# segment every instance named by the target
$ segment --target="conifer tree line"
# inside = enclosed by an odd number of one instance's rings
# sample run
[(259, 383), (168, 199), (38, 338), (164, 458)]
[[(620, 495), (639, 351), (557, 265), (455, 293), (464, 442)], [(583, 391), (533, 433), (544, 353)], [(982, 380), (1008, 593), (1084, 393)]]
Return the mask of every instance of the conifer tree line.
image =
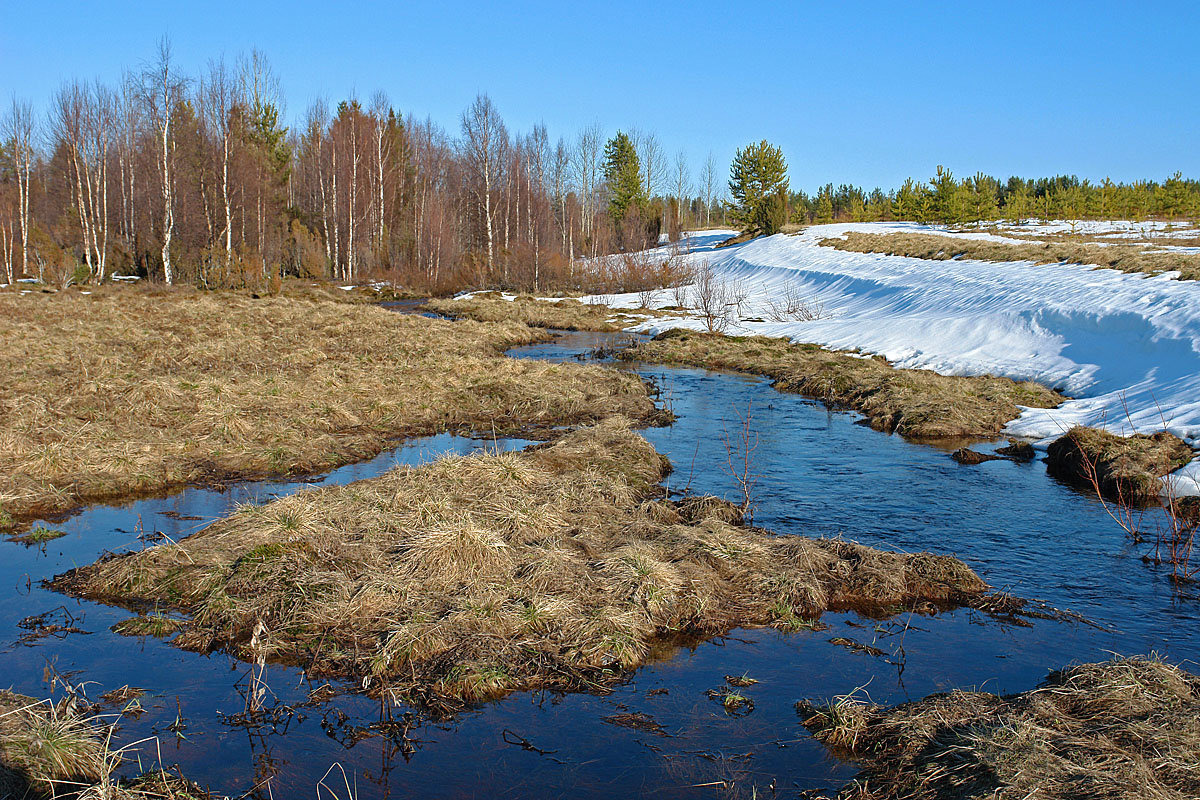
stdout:
[(388, 279), (415, 290), (440, 292), (470, 287), (524, 290), (590, 288), (589, 258), (609, 253), (640, 249), (684, 228), (708, 224), (720, 207), (720, 180), (711, 157), (696, 182), (682, 153), (670, 162), (655, 134), (630, 130), (609, 139), (598, 125), (553, 140), (543, 124), (524, 132), (510, 132), (491, 98), (481, 94), (465, 109), (454, 131), (401, 112), (380, 91), (369, 98), (314, 102), (290, 123), (284, 120), (280, 79), (259, 51), (232, 60), (214, 59), (193, 75), (181, 72), (164, 38), (151, 60), (129, 72), (115, 86), (83, 79), (66, 82), (37, 115), (29, 101), (16, 99), (0, 115), (0, 284), (30, 275), (50, 282), (101, 282), (119, 274), (206, 287), (270, 287), (288, 276), (353, 281)]
[(924, 181), (909, 178), (897, 189), (886, 192), (879, 187), (869, 192), (857, 186), (827, 184), (811, 195), (801, 191), (788, 194), (790, 222), (803, 224), (839, 221), (862, 221), (901, 220), (928, 223), (961, 224), (992, 220), (1018, 221), (1026, 219), (1115, 219), (1139, 221), (1150, 219), (1200, 220), (1200, 181), (1176, 173), (1161, 182), (1146, 180), (1118, 184), (1108, 179), (1097, 183), (1071, 175), (1032, 179), (1010, 177), (1003, 182), (982, 172), (961, 180), (940, 165), (931, 179)]

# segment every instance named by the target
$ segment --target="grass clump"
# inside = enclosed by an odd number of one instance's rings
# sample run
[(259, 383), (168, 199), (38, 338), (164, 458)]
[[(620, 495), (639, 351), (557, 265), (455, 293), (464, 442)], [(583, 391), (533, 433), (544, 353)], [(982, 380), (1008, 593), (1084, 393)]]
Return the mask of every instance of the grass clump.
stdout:
[(621, 353), (623, 359), (670, 363), (752, 373), (772, 377), (775, 388), (814, 397), (835, 406), (851, 408), (864, 414), (874, 429), (920, 439), (996, 436), (1024, 407), (1057, 407), (1065, 397), (1034, 382), (1018, 382), (994, 376), (945, 376), (929, 370), (897, 369), (880, 357), (865, 358), (824, 349), (814, 344), (796, 344), (782, 338), (729, 336), (673, 329)]
[[(155, 603), (190, 615), (175, 643), (201, 652), (220, 647), (252, 661), (263, 658), (306, 666), (311, 675), (352, 676), (434, 711), (450, 711), (519, 689), (600, 689), (677, 643), (747, 625), (793, 627), (793, 620), (838, 607), (875, 612), (974, 602), (987, 588), (965, 564), (948, 556), (886, 553), (845, 541), (772, 535), (730, 523), (719, 503), (681, 507), (664, 498), (660, 483), (670, 466), (624, 419), (612, 419), (521, 452), (454, 457), (343, 486), (308, 490), (220, 521), (181, 541), (100, 561), (57, 578), (55, 587), (81, 596), (132, 606)], [(299, 523), (287, 531), (270, 521), (286, 511)]]
[(1048, 469), (1051, 474), (1077, 485), (1094, 489), (1105, 497), (1119, 502), (1144, 503), (1156, 501), (1163, 487), (1162, 478), (1189, 463), (1194, 452), (1184, 441), (1167, 432), (1121, 436), (1100, 429), (1077, 426), (1049, 445), (1047, 457)]
[(455, 323), (394, 313), (372, 306), (284, 297), (256, 298), (234, 294), (116, 290), (95, 294), (0, 294), (0, 443), (0, 503), (10, 524), (69, 511), (83, 502), (110, 501), (191, 484), (289, 474), (307, 474), (373, 456), (400, 437), (452, 430), (506, 434), (593, 421), (614, 412), (647, 421), (657, 413), (640, 379), (594, 365), (556, 365), (501, 357), (506, 348), (546, 337), (522, 324)]
[(32, 545), (39, 545), (66, 536), (66, 532), (41, 525), (37, 525), (24, 534), (13, 537), (13, 540), (23, 544)]
[(1200, 797), (1200, 679), (1153, 658), (1121, 658), (1054, 671), (1038, 689), (1005, 697), (987, 693), (957, 691), (890, 708), (882, 708), (845, 697), (828, 706), (798, 705), (806, 725), (827, 745), (861, 761), (864, 771), (838, 795), (859, 800), (940, 800), (944, 798), (1097, 798), (1101, 800), (1179, 799)]
[(1166, 271), (1179, 271), (1181, 279), (1194, 280), (1200, 277), (1200, 255), (1185, 252), (1150, 249), (1145, 245), (1106, 245), (1059, 241), (1019, 243), (959, 238), (934, 234), (902, 233), (877, 234), (848, 231), (845, 238), (834, 237), (821, 240), (818, 244), (844, 251), (906, 256), (930, 260), (949, 260), (961, 257), (966, 259), (999, 262), (1030, 261), (1036, 264), (1071, 263), (1094, 265), (1132, 273), (1153, 274)]
[(0, 691), (0, 798), (21, 798), (25, 800), (47, 800), (51, 798), (104, 798), (108, 800), (206, 800), (211, 796), (191, 782), (161, 770), (150, 772), (133, 781), (117, 781), (112, 774), (123, 760), (121, 752), (110, 749), (108, 728), (91, 721), (78, 711), (71, 700), (65, 699), (57, 703), (42, 702), (8, 691)]
[(632, 325), (651, 312), (615, 310), (603, 304), (588, 304), (573, 298), (557, 300), (542, 300), (529, 296), (521, 296), (508, 300), (498, 293), (488, 292), (455, 299), (434, 299), (427, 302), (423, 308), (436, 313), (458, 319), (469, 319), (482, 322), (520, 322), (533, 327), (577, 331), (617, 332)]

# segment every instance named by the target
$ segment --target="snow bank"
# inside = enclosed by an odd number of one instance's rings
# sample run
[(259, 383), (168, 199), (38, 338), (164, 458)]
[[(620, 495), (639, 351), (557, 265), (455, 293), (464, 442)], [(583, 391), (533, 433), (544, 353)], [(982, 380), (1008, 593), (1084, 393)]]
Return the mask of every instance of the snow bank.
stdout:
[[(705, 260), (723, 280), (740, 284), (747, 297), (728, 333), (780, 336), (839, 349), (860, 349), (882, 355), (900, 367), (925, 368), (952, 375), (994, 374), (1037, 381), (1077, 398), (1054, 410), (1026, 409), (1006, 432), (1046, 444), (1077, 423), (1124, 433), (1165, 429), (1200, 447), (1200, 283), (1073, 265), (1035, 265), (1028, 262), (934, 261), (905, 257), (843, 252), (816, 244), (823, 238), (850, 232), (942, 231), (909, 223), (845, 223), (810, 227), (798, 235), (778, 235), (720, 249), (713, 246), (734, 232), (706, 232), (690, 237), (693, 261)], [(790, 287), (831, 314), (817, 321), (767, 322), (770, 307)], [(651, 334), (672, 327), (703, 328), (698, 318), (657, 318), (634, 328)], [(1200, 493), (1199, 464), (1176, 475), (1178, 487)], [(635, 294), (605, 298), (617, 305), (636, 305)], [(669, 292), (661, 292), (657, 306), (671, 305)]]

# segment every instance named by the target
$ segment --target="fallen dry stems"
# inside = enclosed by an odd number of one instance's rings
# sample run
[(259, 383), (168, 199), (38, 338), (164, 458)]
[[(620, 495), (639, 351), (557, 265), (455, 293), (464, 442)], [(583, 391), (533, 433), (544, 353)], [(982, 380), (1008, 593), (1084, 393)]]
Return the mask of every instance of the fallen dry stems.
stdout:
[(774, 535), (735, 524), (741, 516), (729, 503), (710, 498), (670, 503), (659, 485), (669, 466), (624, 420), (614, 419), (519, 453), (454, 457), (343, 486), (301, 492), (265, 505), (243, 509), (182, 541), (104, 560), (56, 579), (56, 589), (134, 608), (169, 607), (191, 616), (174, 643), (197, 651), (224, 648), (243, 658), (302, 664), (311, 674), (365, 678), (375, 691), (437, 711), (449, 711), (521, 689), (600, 690), (678, 643), (741, 626), (773, 625), (794, 630), (826, 609), (851, 608), (879, 614), (983, 601), (986, 586), (965, 564), (948, 556), (883, 552), (849, 542)]
[(988, 437), (997, 435), (1008, 422), (1020, 415), (1020, 406), (1055, 407), (1066, 398), (1038, 384), (991, 376), (966, 377), (941, 375), (929, 370), (897, 369), (880, 357), (864, 358), (825, 349), (813, 344), (796, 344), (782, 338), (725, 336), (674, 329), (621, 353), (622, 359), (687, 365), (710, 369), (746, 372), (772, 377), (776, 389), (812, 396), (835, 406), (850, 408), (864, 413), (874, 428), (915, 438)]
[(862, 773), (838, 795), (846, 800), (943, 800), (947, 798), (995, 798), (999, 800), (1090, 798), (1101, 800), (1178, 800), (1200, 797), (1200, 679), (1153, 658), (1122, 658), (1055, 671), (1038, 689), (1008, 697), (978, 692), (957, 691), (886, 709), (846, 696), (822, 707), (804, 703), (797, 705), (806, 725), (829, 746), (862, 762)]
[(115, 290), (104, 294), (0, 294), (0, 452), (0, 531), (33, 518), (66, 512), (84, 502), (121, 499), (183, 485), (262, 476), (308, 474), (375, 455), (400, 437), (452, 430), (507, 434), (591, 421), (616, 412), (647, 422), (657, 414), (639, 378), (591, 365), (556, 365), (500, 357), (503, 349), (546, 337), (523, 324), (454, 323), (392, 313), (378, 307), (283, 297), (261, 298), (225, 293)]
[(850, 231), (845, 238), (833, 237), (820, 240), (819, 244), (844, 251), (906, 256), (932, 260), (949, 260), (957, 258), (998, 262), (1028, 261), (1038, 264), (1061, 263), (1078, 263), (1110, 268), (1132, 273), (1153, 274), (1166, 271), (1179, 271), (1181, 279), (1200, 279), (1200, 255), (1176, 251), (1150, 250), (1147, 245), (1104, 245), (1059, 241), (1018, 243), (959, 238), (934, 234), (906, 233), (874, 234)]

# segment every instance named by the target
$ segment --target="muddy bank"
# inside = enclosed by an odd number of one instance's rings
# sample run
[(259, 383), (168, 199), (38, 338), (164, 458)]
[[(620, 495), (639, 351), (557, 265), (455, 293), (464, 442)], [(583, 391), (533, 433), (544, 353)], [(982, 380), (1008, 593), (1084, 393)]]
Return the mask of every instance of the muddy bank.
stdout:
[(7, 691), (0, 691), (0, 799), (45, 800), (49, 798), (102, 798), (109, 800), (206, 800), (211, 796), (198, 786), (164, 769), (148, 772), (133, 781), (119, 780), (112, 775), (124, 759), (123, 754), (110, 750), (107, 726), (90, 719), (76, 709), (73, 701), (68, 699), (52, 704)]
[(105, 560), (56, 578), (55, 589), (131, 608), (180, 611), (189, 617), (173, 642), (190, 650), (226, 649), (251, 662), (263, 659), (303, 665), (311, 675), (354, 676), (379, 692), (440, 712), (526, 689), (598, 690), (621, 680), (664, 647), (741, 627), (805, 628), (825, 609), (852, 609), (878, 615), (967, 604), (987, 606), (986, 586), (963, 562), (945, 555), (887, 553), (845, 541), (778, 536), (740, 525), (728, 504), (717, 500), (670, 502), (659, 485), (670, 466), (625, 420), (610, 420), (518, 454), (491, 454), (447, 459), (335, 488), (308, 491), (237, 513), (179, 542)]
[(824, 349), (814, 344), (795, 344), (786, 339), (762, 337), (736, 337), (674, 329), (621, 353), (621, 359), (693, 366), (711, 369), (746, 372), (771, 377), (775, 388), (818, 398), (833, 406), (849, 408), (863, 413), (874, 429), (918, 439), (993, 437), (1021, 413), (1018, 406), (1056, 407), (1066, 398), (1040, 385), (991, 376), (967, 377), (941, 375), (928, 370), (897, 369), (880, 357), (863, 357)]
[(843, 251), (906, 256), (930, 260), (949, 260), (961, 257), (968, 259), (999, 262), (1028, 261), (1038, 264), (1061, 263), (1078, 263), (1110, 268), (1132, 273), (1154, 273), (1179, 270), (1181, 279), (1200, 279), (1200, 255), (1174, 251), (1150, 250), (1148, 245), (1104, 245), (1057, 241), (1021, 243), (959, 238), (934, 234), (906, 233), (873, 234), (849, 231), (845, 238), (835, 237), (823, 239), (819, 244)]
[(1113, 800), (1200, 797), (1200, 678), (1153, 659), (1124, 658), (1054, 671), (1038, 689), (1007, 696), (959, 690), (887, 709), (844, 698), (829, 706), (798, 705), (804, 724), (835, 751), (861, 761), (862, 773), (837, 796), (862, 800), (940, 800), (952, 798), (1107, 798)]
[(1162, 490), (1164, 477), (1188, 464), (1193, 459), (1193, 451), (1184, 441), (1165, 431), (1153, 434), (1137, 434), (1128, 437), (1120, 436), (1098, 429), (1076, 426), (1049, 446), (1047, 456), (1048, 469), (1050, 474), (1082, 488), (1093, 490), (1114, 501), (1141, 504), (1156, 501)]
[(456, 323), (391, 313), (381, 308), (320, 300), (161, 291), (112, 292), (89, 296), (73, 292), (0, 296), (0, 417), (0, 530), (18, 528), (27, 520), (67, 512), (85, 502), (114, 501), (182, 486), (264, 476), (309, 474), (376, 455), (401, 437), (452, 431), (502, 435), (594, 421), (615, 412), (646, 423), (661, 417), (638, 377), (592, 365), (555, 365), (504, 358), (503, 350), (549, 336), (522, 324)]

